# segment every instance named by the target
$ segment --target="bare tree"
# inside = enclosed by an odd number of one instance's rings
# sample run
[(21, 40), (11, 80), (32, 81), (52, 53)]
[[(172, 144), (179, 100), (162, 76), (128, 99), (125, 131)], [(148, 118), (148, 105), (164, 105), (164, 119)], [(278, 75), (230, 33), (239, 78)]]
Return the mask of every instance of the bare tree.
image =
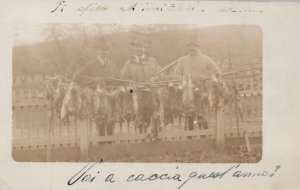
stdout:
[(48, 43), (52, 44), (50, 51), (51, 52), (48, 58), (53, 65), (53, 66), (57, 68), (60, 74), (67, 76), (71, 76), (79, 66), (83, 62), (84, 50), (87, 46), (88, 40), (86, 32), (86, 27), (80, 24), (50, 24), (44, 31), (47, 36)]

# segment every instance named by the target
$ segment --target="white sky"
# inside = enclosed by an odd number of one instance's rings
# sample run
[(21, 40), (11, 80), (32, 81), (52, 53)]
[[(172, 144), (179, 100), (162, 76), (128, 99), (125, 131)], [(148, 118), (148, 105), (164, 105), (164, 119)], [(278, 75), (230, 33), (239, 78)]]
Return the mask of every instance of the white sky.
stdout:
[[(45, 23), (41, 24), (37, 24), (29, 23), (23, 24), (17, 23), (19, 24), (16, 24), (14, 32), (14, 39), (13, 46), (19, 46), (23, 45), (32, 44), (44, 41), (48, 40), (47, 39), (47, 33), (45, 32), (49, 24)], [(112, 25), (102, 25), (102, 32), (106, 33), (107, 32), (108, 33), (113, 30), (119, 27)]]
[(46, 40), (46, 36), (42, 34), (46, 26), (46, 24), (17, 24), (15, 28), (14, 35), (14, 41), (13, 46), (18, 46), (22, 45), (35, 43), (40, 42)]
[[(47, 34), (46, 29), (51, 25), (48, 23), (39, 24), (31, 23), (17, 23), (15, 26), (14, 35), (14, 39), (13, 46), (18, 46), (37, 43), (39, 42), (46, 41), (47, 39)], [(114, 30), (117, 29), (121, 28), (123, 29), (127, 29), (133, 26), (134, 25), (124, 25), (120, 26), (116, 25), (101, 25), (101, 29), (102, 33), (109, 33)], [(80, 25), (85, 26), (89, 33), (95, 33), (97, 29), (95, 24), (82, 24)], [(65, 32), (68, 34), (72, 34), (73, 30), (66, 30)], [(190, 27), (195, 27), (195, 25), (191, 25)], [(69, 23), (68, 26), (70, 26)]]

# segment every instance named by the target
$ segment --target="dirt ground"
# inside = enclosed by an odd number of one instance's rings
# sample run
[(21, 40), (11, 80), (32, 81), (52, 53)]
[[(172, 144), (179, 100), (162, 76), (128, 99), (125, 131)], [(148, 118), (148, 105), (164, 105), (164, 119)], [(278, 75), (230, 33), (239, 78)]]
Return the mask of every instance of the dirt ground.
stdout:
[[(252, 148), (251, 152), (248, 153), (247, 149), (245, 147), (237, 146), (232, 146), (223, 151), (218, 151), (214, 149), (210, 150), (196, 151), (185, 151), (180, 153), (174, 154), (170, 152), (165, 152), (164, 154), (156, 155), (149, 154), (136, 156), (137, 155), (131, 155), (117, 156), (108, 158), (108, 160), (104, 160), (104, 162), (128, 162), (151, 163), (170, 163), (174, 162), (179, 163), (255, 163), (260, 161), (262, 157), (262, 150), (261, 146), (259, 147)], [(94, 161), (101, 158), (95, 158), (87, 161)]]

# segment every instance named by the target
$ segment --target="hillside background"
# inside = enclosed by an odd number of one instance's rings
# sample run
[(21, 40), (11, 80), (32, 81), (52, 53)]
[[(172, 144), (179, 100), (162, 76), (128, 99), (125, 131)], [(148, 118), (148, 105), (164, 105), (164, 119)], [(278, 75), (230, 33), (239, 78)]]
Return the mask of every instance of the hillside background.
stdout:
[(157, 25), (131, 26), (91, 25), (67, 24), (48, 24), (41, 29), (41, 35), (45, 36), (43, 41), (31, 44), (25, 44), (19, 41), (13, 49), (13, 76), (29, 76), (50, 74), (61, 74), (69, 77), (79, 68), (83, 65), (96, 54), (96, 43), (100, 44), (106, 41), (111, 50), (110, 57), (118, 66), (118, 69), (122, 69), (124, 63), (130, 58), (131, 52), (131, 41), (134, 39), (141, 39), (146, 42), (150, 56), (155, 57), (163, 67), (187, 53), (186, 44), (191, 40), (196, 38), (202, 43), (202, 51), (211, 57), (225, 70), (237, 69), (241, 65), (261, 65), (262, 59), (263, 35), (260, 27), (249, 25), (226, 25), (207, 27), (199, 27), (188, 25)]

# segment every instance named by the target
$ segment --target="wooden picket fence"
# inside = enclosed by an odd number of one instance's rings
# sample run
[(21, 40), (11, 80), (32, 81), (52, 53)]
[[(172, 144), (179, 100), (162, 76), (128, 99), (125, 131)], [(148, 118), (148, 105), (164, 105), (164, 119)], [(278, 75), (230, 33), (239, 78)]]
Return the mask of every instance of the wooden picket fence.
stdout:
[[(44, 80), (42, 76), (28, 78), (15, 78), (13, 85), (13, 125), (12, 130), (13, 134), (12, 147), (14, 151), (72, 147), (80, 147), (84, 152), (90, 145), (113, 144), (133, 144), (151, 141), (145, 137), (147, 132), (140, 132), (132, 123), (115, 123), (113, 135), (107, 135), (108, 129), (105, 129), (106, 134), (100, 137), (94, 120), (81, 120), (77, 118), (71, 117), (69, 124), (65, 124), (60, 119), (56, 118), (50, 131), (49, 128), (49, 121), (50, 117), (49, 102), (47, 101), (43, 92), (44, 88)], [(237, 118), (236, 115), (235, 103), (229, 103), (223, 109), (218, 112), (210, 111), (208, 119), (208, 129), (203, 129), (195, 128), (191, 130), (186, 127), (184, 118), (175, 118), (173, 124), (163, 125), (158, 134), (159, 141), (178, 141), (182, 142), (201, 139), (220, 139), (223, 144), (223, 139), (242, 137), (246, 134), (250, 137), (258, 137), (262, 136), (262, 77), (261, 70), (259, 69), (254, 72), (246, 74), (236, 74), (236, 78), (241, 98), (243, 118)], [(232, 85), (232, 79), (230, 75), (224, 79), (229, 86)]]

